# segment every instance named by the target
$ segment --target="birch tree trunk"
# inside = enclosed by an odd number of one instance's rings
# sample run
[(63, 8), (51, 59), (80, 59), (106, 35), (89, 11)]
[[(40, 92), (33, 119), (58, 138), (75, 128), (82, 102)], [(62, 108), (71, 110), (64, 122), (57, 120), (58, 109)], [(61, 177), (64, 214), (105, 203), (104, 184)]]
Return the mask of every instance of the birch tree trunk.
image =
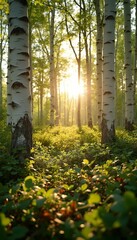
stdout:
[[(65, 19), (66, 29), (70, 45), (75, 56), (75, 58), (77, 63), (77, 67), (78, 71), (77, 69), (78, 82), (80, 86), (81, 70), (81, 28), (82, 28), (81, 24), (81, 20), (82, 8), (81, 9), (82, 2), (83, 1), (79, 0), (79, 3), (77, 3), (79, 7), (79, 22), (77, 22), (72, 16), (70, 12), (69, 14), (77, 26), (78, 28), (78, 34), (79, 38), (78, 45), (78, 53), (77, 53), (72, 41), (71, 36), (70, 38), (70, 33), (68, 25), (68, 21), (67, 14), (65, 14)], [(77, 124), (79, 129), (81, 129), (81, 97), (79, 94), (77, 104)], [(67, 7), (67, 2), (66, 0), (64, 1), (65, 5), (65, 9), (68, 11), (67, 9), (68, 5)]]
[(107, 143), (112, 142), (115, 138), (115, 79), (114, 62), (115, 42), (115, 24), (116, 6), (115, 0), (105, 0), (105, 13), (104, 34), (104, 39), (103, 60), (104, 58), (103, 67), (103, 105), (102, 126), (102, 143)]
[(125, 100), (125, 129), (131, 131), (133, 130), (134, 118), (134, 89), (132, 77), (132, 62), (131, 43), (131, 13), (130, 4), (130, 0), (124, 0), (124, 28), (125, 36), (124, 34), (125, 42), (125, 63), (126, 81)]
[(18, 158), (21, 160), (29, 156), (32, 145), (32, 126), (31, 119), (32, 121), (31, 110), (31, 93), (30, 70), (29, 47), (28, 31), (28, 27), (29, 27), (27, 11), (28, 9), (26, 0), (21, 1), (21, 0), (15, 1), (17, 0), (8, 0), (9, 6), (9, 70), (8, 68), (9, 75), (9, 79), (11, 90), (11, 101), (9, 104), (12, 110), (11, 122), (12, 126), (12, 144), (11, 142), (12, 153), (17, 154)]
[[(92, 122), (91, 101), (91, 63), (92, 65), (91, 60), (91, 32), (90, 25), (87, 20), (89, 16), (88, 15), (88, 8), (87, 10), (85, 2), (86, 1), (82, 0), (83, 8), (82, 6), (83, 12), (83, 17), (84, 15), (83, 22), (83, 29), (84, 44), (86, 59), (86, 69), (87, 87), (87, 117), (88, 125), (91, 129), (93, 126)], [(89, 6), (89, 10), (91, 7), (92, 6)], [(89, 34), (89, 38), (88, 40), (88, 36)]]
[(50, 125), (53, 126), (54, 126), (55, 122), (55, 78), (54, 73), (55, 75), (54, 69), (55, 71), (54, 55), (54, 30), (55, 14), (55, 6), (54, 6), (51, 12), (50, 21)]
[(98, 116), (98, 124), (101, 129), (102, 113), (102, 73), (103, 69), (102, 62), (103, 64), (102, 57), (102, 53), (103, 39), (102, 41), (103, 35), (102, 33), (103, 29), (103, 22), (101, 18), (100, 4), (100, 0), (94, 0), (95, 7), (96, 11), (96, 15), (97, 29), (96, 46), (97, 56), (97, 98)]
[(3, 71), (2, 67), (5, 48), (6, 48), (7, 40), (7, 23), (6, 25), (7, 21), (6, 22), (7, 18), (5, 11), (6, 12), (7, 3), (5, 3), (7, 2), (3, 3), (3, 5), (6, 5), (4, 10), (4, 6), (3, 9), (0, 9), (0, 119), (2, 119), (3, 101), (3, 88), (2, 90), (3, 86)]
[(3, 53), (3, 41), (2, 37), (3, 33), (2, 28), (3, 30), (3, 25), (2, 14), (2, 10), (0, 10), (0, 19), (1, 17), (0, 22), (0, 119), (2, 119), (2, 67)]
[(137, 77), (137, 0), (136, 0), (135, 7), (136, 14), (135, 17), (135, 46), (134, 61), (134, 111), (135, 113), (136, 103), (136, 91)]

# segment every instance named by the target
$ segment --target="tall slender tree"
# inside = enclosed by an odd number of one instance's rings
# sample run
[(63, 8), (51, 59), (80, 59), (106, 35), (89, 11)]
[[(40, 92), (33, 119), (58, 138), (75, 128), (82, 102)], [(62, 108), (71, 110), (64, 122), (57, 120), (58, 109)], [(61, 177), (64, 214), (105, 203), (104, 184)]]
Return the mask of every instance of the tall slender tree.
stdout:
[(82, 0), (82, 10), (83, 22), (83, 26), (82, 30), (84, 41), (85, 54), (86, 62), (86, 71), (87, 89), (87, 123), (90, 128), (92, 128), (93, 124), (92, 121), (92, 117), (91, 100), (91, 64), (92, 66), (91, 57), (91, 14), (92, 5), (90, 1), (89, 1), (87, 5), (85, 0)]
[(2, 4), (4, 5), (0, 6), (0, 119), (2, 119), (3, 102), (3, 72), (4, 72), (3, 70), (4, 54), (6, 49), (7, 41), (7, 36), (8, 38), (7, 33), (7, 10), (8, 6), (6, 1), (4, 0)]
[(15, 152), (20, 160), (25, 159), (23, 158), (29, 156), (32, 145), (32, 124), (31, 119), (32, 121), (31, 110), (31, 91), (30, 70), (29, 47), (29, 40), (28, 36), (29, 36), (28, 29), (29, 25), (28, 16), (28, 8), (26, 0), (8, 0), (9, 6), (9, 67), (8, 71), (9, 73), (9, 84), (11, 91), (11, 102), (7, 104), (11, 105), (12, 113), (11, 117), (12, 133), (12, 142), (11, 144), (12, 152)]
[(116, 5), (116, 1), (114, 0), (105, 0), (105, 4), (104, 35), (103, 58), (103, 105), (102, 126), (102, 143), (107, 143), (113, 141), (115, 138), (115, 75), (114, 62), (115, 42), (115, 25)]
[(55, 1), (54, 4), (50, 13), (49, 17), (50, 19), (49, 18), (50, 26), (49, 24), (50, 30), (49, 28), (50, 34), (50, 125), (53, 126), (54, 126), (55, 122), (55, 67), (54, 50), (54, 41), (55, 33), (54, 35), (55, 19)]
[(136, 107), (136, 91), (137, 77), (137, 0), (136, 0), (135, 7), (135, 47), (134, 62), (134, 110)]
[(124, 0), (124, 20), (125, 44), (125, 63), (126, 81), (125, 100), (125, 129), (128, 130), (133, 130), (134, 120), (134, 89), (132, 75), (132, 61), (131, 42), (131, 13), (130, 0)]
[(98, 124), (101, 129), (102, 113), (102, 75), (103, 67), (102, 65), (103, 61), (102, 56), (103, 38), (103, 15), (101, 18), (101, 1), (99, 0), (94, 0), (95, 7), (96, 13), (97, 32), (96, 40), (96, 44), (97, 60), (97, 97), (98, 117)]
[[(81, 38), (82, 24), (81, 20), (82, 8), (82, 0), (79, 0), (79, 2), (75, 2), (79, 9), (78, 20), (74, 18), (72, 14), (69, 10), (68, 5), (66, 0), (64, 0), (65, 6), (65, 13), (66, 11), (65, 17), (66, 29), (70, 45), (75, 56), (76, 62), (77, 62), (77, 66), (78, 72), (77, 70), (78, 82), (80, 86), (81, 70), (81, 40), (82, 42)], [(74, 46), (72, 39), (72, 35), (73, 35), (70, 30), (68, 26), (68, 15), (70, 18), (76, 26), (76, 27), (78, 30), (78, 54)], [(81, 97), (79, 94), (78, 98), (77, 111), (77, 124), (80, 129), (81, 127)]]

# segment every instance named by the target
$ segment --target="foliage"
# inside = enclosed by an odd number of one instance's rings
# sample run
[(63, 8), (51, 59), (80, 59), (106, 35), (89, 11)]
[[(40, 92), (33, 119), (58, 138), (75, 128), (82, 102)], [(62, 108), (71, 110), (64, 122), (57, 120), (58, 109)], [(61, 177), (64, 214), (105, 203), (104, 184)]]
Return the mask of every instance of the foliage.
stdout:
[[(85, 127), (80, 131), (75, 127), (56, 127), (54, 128), (47, 128), (34, 132), (34, 136), (35, 144), (32, 150), (32, 155), (31, 159), (26, 159), (26, 162), (22, 165), (16, 160), (9, 156), (5, 146), (0, 157), (0, 172), (1, 176), (0, 191), (0, 231), (2, 240), (27, 239), (41, 239), (88, 240), (119, 240), (123, 239), (131, 240), (137, 238), (137, 231), (136, 229), (137, 219), (137, 152), (136, 147), (137, 133), (136, 129), (132, 134), (121, 130), (117, 131), (117, 137), (116, 142), (112, 145), (104, 146), (99, 143), (100, 135), (99, 130)], [(0, 142), (0, 147), (4, 142), (3, 138)]]

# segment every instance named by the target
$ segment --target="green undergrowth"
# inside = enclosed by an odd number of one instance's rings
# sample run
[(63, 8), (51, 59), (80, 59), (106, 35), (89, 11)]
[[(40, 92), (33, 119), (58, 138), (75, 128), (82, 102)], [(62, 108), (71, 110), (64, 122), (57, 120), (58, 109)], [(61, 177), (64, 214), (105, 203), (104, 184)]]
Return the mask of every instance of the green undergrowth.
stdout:
[(14, 240), (18, 239), (27, 240), (35, 240), (39, 239), (44, 240), (122, 240), (133, 240), (137, 239), (137, 140), (137, 130), (130, 133), (118, 129), (116, 140), (113, 144), (105, 146), (100, 144), (100, 133), (96, 128), (90, 129), (84, 126), (80, 131), (75, 127), (56, 127), (52, 128), (48, 127), (44, 129), (35, 131), (33, 136), (34, 142), (31, 158), (25, 160), (24, 164), (20, 163), (8, 154), (7, 146), (3, 144), (4, 136), (0, 142), (1, 151), (0, 160), (0, 237), (4, 240)]

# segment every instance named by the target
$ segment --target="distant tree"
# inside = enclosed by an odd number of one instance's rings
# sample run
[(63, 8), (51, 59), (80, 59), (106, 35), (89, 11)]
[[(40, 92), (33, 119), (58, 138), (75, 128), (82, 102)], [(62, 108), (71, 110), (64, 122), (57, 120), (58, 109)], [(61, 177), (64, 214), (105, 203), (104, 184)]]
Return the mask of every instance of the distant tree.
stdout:
[(12, 0), (8, 0), (9, 6), (9, 64), (8, 68), (9, 77), (8, 75), (9, 84), (11, 91), (11, 102), (7, 104), (11, 105), (12, 113), (11, 117), (12, 135), (12, 144), (11, 142), (12, 153), (16, 153), (19, 159), (21, 160), (30, 155), (30, 151), (32, 146), (32, 124), (31, 119), (32, 121), (31, 110), (31, 93), (30, 70), (29, 48), (28, 29), (29, 25), (28, 18), (28, 8), (26, 0), (20, 0), (16, 1)]
[[(82, 11), (82, 0), (80, 0), (77, 2), (75, 1), (77, 7), (78, 5), (78, 13), (76, 18), (76, 16), (74, 17), (72, 13), (73, 9), (72, 11), (73, 3), (72, 5), (70, 1), (69, 5), (66, 0), (64, 0), (65, 8), (65, 16), (66, 30), (68, 37), (69, 42), (75, 57), (77, 64), (77, 70), (78, 68), (77, 74), (78, 78), (78, 82), (80, 85), (81, 71), (81, 49), (82, 39), (81, 41), (82, 25), (81, 17)], [(81, 97), (79, 94), (78, 98), (77, 111), (77, 124), (80, 129), (81, 127)], [(75, 37), (77, 33), (78, 35), (78, 51), (76, 50), (75, 45), (72, 39), (73, 39), (74, 35)]]
[(3, 89), (2, 91), (3, 85), (3, 74), (5, 70), (3, 70), (4, 55), (6, 48), (8, 36), (7, 35), (7, 11), (8, 5), (6, 1), (7, 0), (2, 0), (4, 1), (0, 2), (0, 119), (2, 119), (3, 102)]
[(116, 126), (124, 127), (125, 123), (124, 124), (125, 118), (124, 120), (125, 112), (125, 72), (123, 71), (124, 53), (124, 47), (123, 49), (124, 41), (124, 28), (123, 24), (124, 20), (123, 8), (123, 4), (124, 3), (120, 2), (119, 3), (117, 6), (116, 28), (115, 41), (115, 66), (116, 84)]
[(49, 22), (50, 28), (49, 26), (50, 36), (50, 52), (49, 56), (50, 60), (50, 125), (53, 126), (55, 125), (55, 64), (54, 49), (55, 39), (54, 41), (55, 33), (55, 2), (54, 2), (51, 10), (49, 16)]
[(86, 65), (86, 72), (87, 90), (87, 123), (90, 128), (92, 128), (93, 124), (92, 121), (92, 117), (91, 100), (91, 76), (92, 72), (91, 65), (92, 67), (91, 50), (91, 34), (92, 28), (91, 30), (92, 18), (91, 19), (92, 14), (91, 11), (93, 7), (93, 3), (90, 2), (92, 1), (88, 1), (82, 0), (82, 15), (81, 13), (82, 21), (82, 30), (84, 42), (85, 53)]
[(115, 25), (116, 5), (116, 1), (114, 0), (105, 0), (105, 8), (104, 29), (104, 36), (103, 57), (103, 105), (102, 126), (102, 143), (106, 143), (111, 142), (115, 139), (115, 76), (114, 63), (115, 43)]
[(124, 0), (124, 20), (125, 46), (125, 63), (126, 81), (125, 100), (125, 129), (130, 131), (133, 130), (134, 120), (134, 88), (132, 76), (132, 60), (131, 41), (131, 13), (130, 0)]
[(136, 108), (136, 91), (137, 77), (137, 0), (136, 0), (135, 5), (135, 43), (134, 50), (135, 48), (134, 59), (134, 111)]

